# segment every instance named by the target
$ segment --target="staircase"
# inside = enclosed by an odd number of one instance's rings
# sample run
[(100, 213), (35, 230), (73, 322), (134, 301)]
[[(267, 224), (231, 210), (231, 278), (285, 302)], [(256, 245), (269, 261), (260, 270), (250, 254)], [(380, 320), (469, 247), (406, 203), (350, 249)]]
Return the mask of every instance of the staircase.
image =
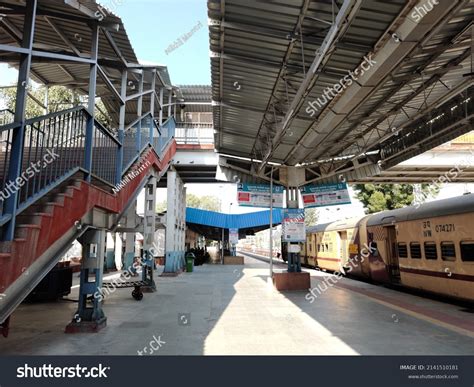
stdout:
[[(13, 136), (20, 126), (13, 122), (0, 126), (0, 190), (2, 198), (0, 205), (0, 229), (3, 239), (0, 243), (0, 323), (5, 322), (16, 307), (56, 264), (74, 241), (90, 228), (113, 228), (146, 183), (151, 175), (164, 173), (176, 150), (174, 139), (174, 118), (170, 119), (160, 128), (150, 116), (146, 116), (118, 136), (92, 119), (84, 108), (79, 107), (29, 120), (24, 127), (21, 155), (16, 154)], [(21, 163), (21, 180), (13, 185), (10, 179), (15, 160)], [(136, 170), (137, 175), (118, 191), (116, 187), (125, 175)], [(9, 237), (6, 230), (13, 227), (13, 236)], [(12, 206), (13, 194), (18, 188), (17, 194)]]

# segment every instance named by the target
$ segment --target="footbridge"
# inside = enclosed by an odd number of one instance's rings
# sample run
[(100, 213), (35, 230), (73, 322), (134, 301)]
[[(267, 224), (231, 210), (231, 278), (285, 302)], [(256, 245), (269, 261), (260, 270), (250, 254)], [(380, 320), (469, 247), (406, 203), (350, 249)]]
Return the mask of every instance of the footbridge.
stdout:
[[(115, 230), (130, 211), (135, 212), (138, 194), (145, 188), (145, 207), (154, 214), (156, 185), (166, 172), (176, 152), (175, 132), (176, 124), (171, 105), (176, 98), (176, 88), (171, 84), (166, 65), (140, 65), (120, 18), (93, 2), (32, 1), (27, 2), (5, 1), (0, 3), (0, 61), (18, 69), (18, 81), (13, 87), (16, 93), (15, 109), (1, 112), (0, 189), (2, 196), (0, 211), (0, 321), (4, 335), (8, 332), (9, 316), (18, 305), (57, 263), (75, 240), (79, 240), (83, 247), (79, 306), (75, 318), (68, 326), (67, 331), (97, 330), (107, 322), (101, 304), (96, 297), (90, 305), (87, 300), (101, 288), (106, 233)], [(46, 115), (32, 117), (27, 108), (31, 100), (30, 88), (39, 87), (62, 86), (72, 89), (76, 98), (66, 110), (54, 111), (45, 103)], [(151, 254), (154, 217), (143, 225), (145, 257)], [(143, 262), (143, 284), (153, 290), (153, 265)], [(105, 112), (95, 103), (98, 97), (102, 101)]]

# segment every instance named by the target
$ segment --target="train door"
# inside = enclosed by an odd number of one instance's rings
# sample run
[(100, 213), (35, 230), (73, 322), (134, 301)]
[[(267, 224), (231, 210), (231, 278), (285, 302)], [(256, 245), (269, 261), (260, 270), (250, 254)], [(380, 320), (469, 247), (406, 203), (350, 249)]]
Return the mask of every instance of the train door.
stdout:
[(387, 250), (387, 267), (390, 279), (392, 283), (399, 283), (401, 279), (400, 276), (399, 258), (398, 257), (396, 245), (397, 238), (396, 237), (396, 230), (395, 226), (387, 227), (386, 252)]
[(344, 231), (339, 232), (339, 233), (341, 244), (341, 266), (343, 267), (347, 265), (348, 259), (348, 248), (347, 237), (347, 233), (348, 232)]

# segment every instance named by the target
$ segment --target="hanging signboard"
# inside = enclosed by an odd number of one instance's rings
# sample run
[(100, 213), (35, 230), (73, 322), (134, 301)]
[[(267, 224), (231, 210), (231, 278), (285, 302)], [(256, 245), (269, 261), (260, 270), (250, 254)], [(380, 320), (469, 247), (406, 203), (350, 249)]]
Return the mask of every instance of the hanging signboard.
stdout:
[(284, 216), (282, 226), (282, 234), (283, 242), (305, 242), (306, 238), (305, 219), (304, 209), (284, 209)]
[[(249, 184), (245, 184), (241, 183), (237, 187), (238, 203), (240, 206), (261, 207), (266, 208), (270, 208), (270, 185)], [(283, 208), (283, 201), (284, 187), (278, 185), (273, 187), (273, 208)]]
[(235, 228), (231, 228), (230, 230), (229, 228), (229, 241), (231, 245), (235, 245), (238, 244), (239, 240), (239, 230)]
[(346, 183), (334, 183), (336, 184), (312, 185), (305, 186), (301, 188), (301, 192), (304, 208), (316, 207), (321, 207), (346, 204), (351, 204), (351, 201)]

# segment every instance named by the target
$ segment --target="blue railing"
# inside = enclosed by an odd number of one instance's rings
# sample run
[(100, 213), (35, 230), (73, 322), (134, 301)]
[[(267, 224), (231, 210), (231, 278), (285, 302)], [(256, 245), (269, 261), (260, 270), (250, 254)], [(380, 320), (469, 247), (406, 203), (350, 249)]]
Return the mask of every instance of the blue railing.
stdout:
[(159, 154), (163, 151), (166, 146), (168, 141), (165, 139), (175, 138), (176, 124), (175, 118), (172, 116), (166, 120), (163, 124), (160, 129), (161, 135), (158, 139), (159, 140), (154, 143), (154, 148), (158, 150)]
[(24, 183), (19, 191), (18, 200), (18, 206), (22, 208), (26, 207), (30, 200), (56, 183), (57, 179), (84, 165), (84, 149), (85, 131), (88, 115), (84, 108), (79, 107), (56, 113), (51, 114), (26, 121), (25, 125), (20, 177)]
[[(16, 215), (49, 192), (61, 182), (80, 171), (104, 184), (114, 187), (122, 178), (129, 168), (140, 156), (145, 148), (152, 146), (160, 157), (165, 147), (174, 135), (174, 120), (168, 120), (163, 126), (166, 135), (158, 128), (150, 113), (128, 127), (120, 141), (118, 134), (113, 133), (91, 117), (85, 107), (79, 106), (74, 108), (24, 121), (24, 127), (12, 121), (0, 126), (0, 226), (13, 221)], [(22, 133), (21, 148), (18, 148), (18, 138), (13, 138)], [(91, 138), (86, 139), (87, 133), (91, 133)]]

